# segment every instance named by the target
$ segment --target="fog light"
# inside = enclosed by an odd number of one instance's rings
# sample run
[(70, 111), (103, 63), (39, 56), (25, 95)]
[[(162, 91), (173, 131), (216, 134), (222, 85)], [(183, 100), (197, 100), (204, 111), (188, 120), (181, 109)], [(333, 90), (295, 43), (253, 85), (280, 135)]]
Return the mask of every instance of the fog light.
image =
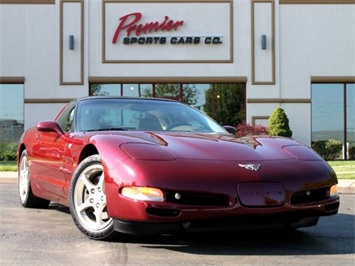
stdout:
[(192, 223), (190, 222), (183, 222), (182, 225), (183, 228), (186, 229), (190, 227)]
[(131, 186), (129, 187), (123, 187), (121, 191), (121, 194), (125, 197), (136, 200), (149, 201), (156, 201), (160, 202), (164, 201), (164, 195), (162, 191), (160, 189), (148, 187), (135, 187)]

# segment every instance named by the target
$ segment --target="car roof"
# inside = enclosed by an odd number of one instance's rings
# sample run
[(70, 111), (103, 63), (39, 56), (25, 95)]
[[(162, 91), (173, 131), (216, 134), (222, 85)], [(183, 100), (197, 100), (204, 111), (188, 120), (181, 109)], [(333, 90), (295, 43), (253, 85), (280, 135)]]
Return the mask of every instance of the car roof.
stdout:
[(183, 103), (176, 100), (163, 98), (144, 97), (139, 97), (121, 96), (86, 96), (88, 97), (84, 97), (76, 99), (77, 102), (85, 101), (90, 100), (88, 101), (99, 99), (115, 99), (130, 100), (149, 101), (157, 101), (172, 102), (176, 102)]

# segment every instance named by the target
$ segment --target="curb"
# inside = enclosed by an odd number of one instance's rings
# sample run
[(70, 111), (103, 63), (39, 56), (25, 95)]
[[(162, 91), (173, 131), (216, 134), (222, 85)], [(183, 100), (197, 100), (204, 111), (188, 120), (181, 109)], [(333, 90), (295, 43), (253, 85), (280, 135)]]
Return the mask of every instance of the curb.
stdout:
[(6, 178), (4, 179), (11, 179), (16, 178), (17, 180), (18, 174), (17, 176), (17, 172), (0, 172), (0, 178), (2, 179)]
[(0, 183), (17, 183), (17, 181), (18, 177), (17, 172), (0, 172)]
[[(342, 179), (338, 180), (337, 190), (339, 194), (355, 194), (355, 179)], [(17, 172), (0, 172), (0, 183), (17, 183), (17, 179), (18, 177)]]

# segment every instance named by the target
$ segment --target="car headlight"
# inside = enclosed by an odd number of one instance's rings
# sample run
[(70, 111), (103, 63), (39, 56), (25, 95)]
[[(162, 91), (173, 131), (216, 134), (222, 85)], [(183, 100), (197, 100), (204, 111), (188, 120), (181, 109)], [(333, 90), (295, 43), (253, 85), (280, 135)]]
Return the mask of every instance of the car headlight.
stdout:
[(328, 193), (330, 194), (327, 196), (333, 197), (331, 196), (336, 196), (338, 194), (337, 191), (337, 185), (333, 185), (329, 190)]
[(136, 200), (149, 201), (156, 201), (160, 202), (164, 201), (164, 196), (163, 192), (159, 189), (150, 187), (142, 187), (126, 186), (128, 187), (123, 187), (121, 190), (121, 194), (125, 197)]

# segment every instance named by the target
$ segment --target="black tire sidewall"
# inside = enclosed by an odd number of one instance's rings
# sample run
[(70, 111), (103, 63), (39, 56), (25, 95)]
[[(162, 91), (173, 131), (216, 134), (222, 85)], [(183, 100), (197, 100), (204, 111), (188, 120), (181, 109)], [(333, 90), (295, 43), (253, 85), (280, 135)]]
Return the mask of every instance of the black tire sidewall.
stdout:
[[(22, 151), (20, 159), (20, 169), (18, 169), (18, 194), (20, 202), (23, 207), (30, 208), (39, 208), (43, 209), (48, 208), (49, 204), (50, 204), (50, 200), (38, 197), (33, 193), (32, 189), (32, 185), (31, 174), (28, 162), (28, 154), (26, 149)], [(20, 180), (22, 164), (24, 162), (22, 162), (25, 157), (27, 158), (27, 166), (28, 170), (27, 177), (28, 180), (27, 185), (27, 192), (26, 196), (24, 200), (21, 199)]]

